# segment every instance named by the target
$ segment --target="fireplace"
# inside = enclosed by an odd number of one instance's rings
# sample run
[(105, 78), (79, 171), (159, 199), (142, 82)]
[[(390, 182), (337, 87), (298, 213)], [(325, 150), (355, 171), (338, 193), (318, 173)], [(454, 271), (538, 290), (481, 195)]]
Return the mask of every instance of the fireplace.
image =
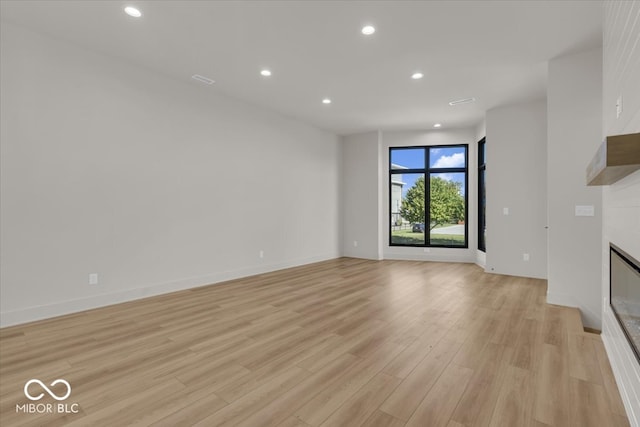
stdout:
[(610, 246), (610, 305), (635, 354), (636, 357), (640, 363), (640, 261), (636, 260), (616, 246), (612, 244)]

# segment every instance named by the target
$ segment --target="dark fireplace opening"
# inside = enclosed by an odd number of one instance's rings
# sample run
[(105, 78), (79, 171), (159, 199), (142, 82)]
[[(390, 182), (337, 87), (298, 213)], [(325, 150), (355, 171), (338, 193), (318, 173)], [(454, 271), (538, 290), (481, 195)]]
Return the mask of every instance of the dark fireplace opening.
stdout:
[(640, 362), (640, 262), (629, 255), (614, 245), (610, 243), (610, 304), (615, 315), (618, 320), (639, 362)]

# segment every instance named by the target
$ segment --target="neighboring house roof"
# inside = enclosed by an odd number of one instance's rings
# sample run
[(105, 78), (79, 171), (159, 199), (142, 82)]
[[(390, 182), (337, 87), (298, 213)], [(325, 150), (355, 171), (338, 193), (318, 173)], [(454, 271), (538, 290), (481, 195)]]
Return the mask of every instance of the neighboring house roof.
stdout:
[[(401, 173), (396, 175), (392, 175), (392, 179), (391, 180), (392, 184), (404, 186), (406, 183), (402, 181), (402, 177)], [(391, 169), (394, 170), (409, 169), (406, 167), (391, 163)]]

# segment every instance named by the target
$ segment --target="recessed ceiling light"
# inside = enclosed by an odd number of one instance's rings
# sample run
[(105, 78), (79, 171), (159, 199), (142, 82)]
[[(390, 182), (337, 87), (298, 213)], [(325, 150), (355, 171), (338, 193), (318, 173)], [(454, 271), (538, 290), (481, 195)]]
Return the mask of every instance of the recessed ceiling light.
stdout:
[(375, 34), (375, 29), (373, 26), (369, 25), (365, 26), (364, 26), (361, 31), (363, 35), (372, 35), (374, 32)]
[(411, 77), (412, 79), (417, 80), (422, 79), (424, 76), (424, 74), (420, 72), (415, 72)]
[(128, 6), (124, 8), (125, 13), (132, 17), (138, 18), (142, 16), (142, 14), (139, 9), (136, 8), (131, 6)]
[(476, 99), (472, 97), (473, 98), (467, 98), (451, 101), (449, 103), (450, 106), (456, 106), (454, 105), (464, 104), (472, 102), (474, 102)]
[(268, 77), (272, 75), (271, 71), (268, 69), (264, 69), (260, 71), (260, 74), (265, 77)]
[(199, 82), (204, 83), (208, 85), (211, 85), (215, 83), (215, 81), (206, 77), (199, 75), (195, 74), (197, 75), (193, 75), (192, 78), (193, 79)]
[(330, 100), (332, 99), (326, 98), (325, 97), (322, 101), (323, 104), (331, 104), (332, 101)]
[(432, 126), (435, 128), (440, 128), (442, 125), (439, 123), (437, 123)]

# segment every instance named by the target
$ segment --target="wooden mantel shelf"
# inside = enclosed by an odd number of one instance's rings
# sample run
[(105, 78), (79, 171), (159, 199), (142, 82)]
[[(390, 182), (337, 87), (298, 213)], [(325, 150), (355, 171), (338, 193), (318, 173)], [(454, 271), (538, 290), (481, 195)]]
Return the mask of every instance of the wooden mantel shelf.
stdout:
[(639, 169), (640, 169), (640, 133), (622, 135), (608, 136), (599, 149), (587, 168), (587, 185), (591, 186), (608, 185), (612, 184)]

